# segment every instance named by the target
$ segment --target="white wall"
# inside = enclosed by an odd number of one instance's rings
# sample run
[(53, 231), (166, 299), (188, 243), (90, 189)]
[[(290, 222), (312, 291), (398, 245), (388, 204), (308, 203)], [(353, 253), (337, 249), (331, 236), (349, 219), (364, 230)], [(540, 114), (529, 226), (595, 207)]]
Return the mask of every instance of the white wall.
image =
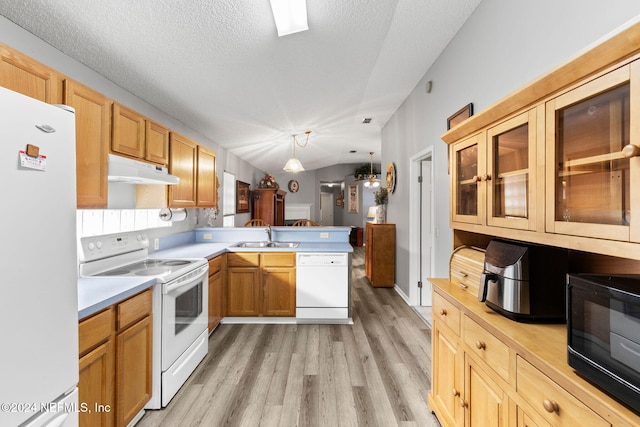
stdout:
[[(434, 147), (435, 191), (436, 208), (435, 221), (435, 277), (447, 277), (449, 256), (452, 249), (452, 234), (449, 228), (449, 187), (447, 171), (447, 147), (440, 137), (446, 130), (446, 118), (471, 101), (477, 113), (541, 75), (572, 58), (594, 42), (640, 14), (640, 2), (633, 0), (612, 0), (605, 5), (599, 0), (543, 0), (532, 2), (505, 0), (483, 0), (463, 27), (383, 129), (382, 134), (382, 166), (392, 161), (397, 164), (397, 191), (388, 198), (387, 221), (397, 224), (396, 271), (396, 283), (406, 295), (410, 295), (409, 270), (409, 237), (412, 231), (409, 227), (409, 177), (410, 157), (430, 146)], [(427, 94), (424, 87), (429, 80), (433, 83), (431, 94)]]

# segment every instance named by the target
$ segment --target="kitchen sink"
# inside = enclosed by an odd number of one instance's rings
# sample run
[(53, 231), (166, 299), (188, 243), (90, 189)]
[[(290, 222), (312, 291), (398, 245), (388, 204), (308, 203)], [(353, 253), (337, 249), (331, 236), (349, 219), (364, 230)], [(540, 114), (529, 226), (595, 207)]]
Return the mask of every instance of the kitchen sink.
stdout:
[(253, 241), (249, 241), (247, 242), (240, 242), (236, 244), (232, 245), (232, 247), (251, 248), (295, 248), (299, 246), (299, 242), (275, 242), (261, 241), (257, 242)]

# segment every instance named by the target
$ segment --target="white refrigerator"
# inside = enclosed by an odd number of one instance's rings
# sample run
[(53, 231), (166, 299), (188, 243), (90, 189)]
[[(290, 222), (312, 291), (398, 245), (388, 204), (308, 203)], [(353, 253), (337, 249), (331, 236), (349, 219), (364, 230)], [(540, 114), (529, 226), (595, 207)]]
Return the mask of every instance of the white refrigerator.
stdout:
[(0, 211), (0, 274), (4, 274), (0, 281), (0, 426), (78, 426), (78, 412), (85, 409), (77, 397), (78, 369), (78, 335), (76, 225), (75, 116), (73, 110), (47, 104), (0, 87), (0, 180), (2, 184)]

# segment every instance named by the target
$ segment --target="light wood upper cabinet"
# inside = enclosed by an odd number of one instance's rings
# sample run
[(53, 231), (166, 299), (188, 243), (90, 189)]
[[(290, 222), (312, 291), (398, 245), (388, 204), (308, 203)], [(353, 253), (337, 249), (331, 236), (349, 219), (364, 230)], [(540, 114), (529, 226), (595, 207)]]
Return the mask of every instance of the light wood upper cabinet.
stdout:
[(0, 85), (14, 91), (47, 103), (61, 103), (60, 80), (57, 73), (53, 70), (26, 56), (0, 43)]
[(148, 161), (162, 165), (168, 166), (169, 162), (169, 129), (146, 118), (145, 130), (145, 154), (144, 158)]
[(162, 165), (167, 167), (169, 160), (169, 129), (166, 128), (146, 118), (133, 110), (116, 103), (114, 103), (113, 110), (113, 136), (111, 146), (111, 151), (118, 154)]
[(636, 100), (640, 99), (640, 61), (636, 61), (602, 76), (547, 102), (547, 232), (625, 241), (640, 242), (640, 221), (634, 219), (640, 212), (640, 155), (640, 135), (631, 129), (638, 129), (640, 108)]
[(537, 132), (544, 122), (538, 120), (537, 109), (533, 109), (502, 122), (480, 133), (452, 145), (451, 149), (452, 193), (451, 220), (454, 222), (529, 230), (535, 230), (538, 225), (536, 208), (538, 191), (537, 184)]
[(108, 196), (108, 156), (111, 133), (111, 111), (112, 101), (103, 95), (67, 78), (64, 82), (64, 103), (75, 108), (76, 114), (76, 163), (77, 185), (77, 208), (107, 208)]
[(202, 146), (198, 146), (197, 159), (197, 207), (208, 207), (213, 208), (217, 207), (216, 174), (216, 154)]
[(179, 184), (169, 186), (168, 195), (168, 203), (169, 207), (196, 207), (197, 175), (197, 162), (198, 148), (197, 144), (175, 132), (171, 132), (170, 139), (170, 153), (169, 172), (174, 175), (178, 176), (180, 180)]
[(145, 154), (145, 119), (136, 112), (117, 103), (113, 103), (113, 135), (111, 143), (111, 149), (113, 152), (141, 159), (143, 159)]

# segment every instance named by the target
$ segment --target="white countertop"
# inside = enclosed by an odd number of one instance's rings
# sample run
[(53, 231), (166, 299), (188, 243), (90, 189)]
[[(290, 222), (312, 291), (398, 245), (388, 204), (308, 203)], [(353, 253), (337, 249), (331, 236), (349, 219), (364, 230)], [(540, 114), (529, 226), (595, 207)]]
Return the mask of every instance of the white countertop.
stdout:
[[(141, 277), (86, 277), (78, 279), (78, 318), (83, 319), (133, 295), (156, 284), (155, 278)], [(154, 252), (149, 257), (158, 258), (200, 258), (211, 259), (226, 252), (333, 252), (350, 253), (354, 251), (350, 244), (330, 242), (325, 243), (309, 242), (302, 242), (297, 248), (246, 248), (232, 247), (236, 242), (221, 242), (217, 243), (192, 243), (178, 246)]]

